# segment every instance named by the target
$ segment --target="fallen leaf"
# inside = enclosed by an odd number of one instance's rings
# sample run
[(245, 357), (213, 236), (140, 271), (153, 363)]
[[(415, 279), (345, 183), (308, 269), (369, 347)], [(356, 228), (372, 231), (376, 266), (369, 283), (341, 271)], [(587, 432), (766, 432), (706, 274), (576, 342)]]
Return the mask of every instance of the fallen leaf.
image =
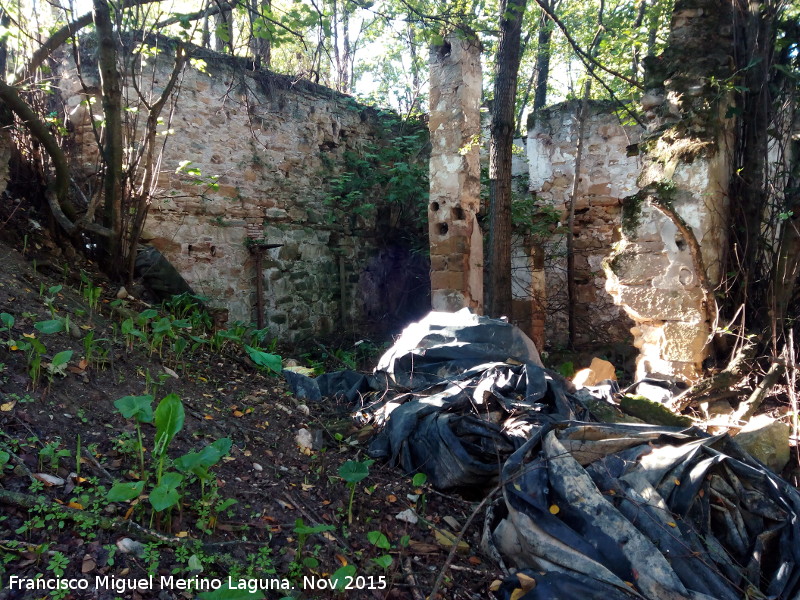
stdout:
[(84, 369), (88, 366), (88, 361), (84, 358), (85, 359), (81, 359), (78, 364), (79, 368)]
[(393, 494), (388, 494), (386, 498), (389, 503), (393, 503), (397, 502), (397, 497)]
[(515, 588), (508, 598), (511, 600), (518, 600), (523, 597), (526, 593), (527, 592), (523, 589), (519, 588)]
[(475, 566), (482, 564), (482, 562), (480, 558), (476, 556), (471, 556), (467, 559), (469, 563)]
[(243, 412), (238, 410), (234, 410), (232, 414), (233, 414), (234, 417), (240, 418), (244, 416), (244, 414)]
[(348, 562), (346, 558), (342, 555), (337, 553), (336, 555), (335, 553), (335, 557), (339, 562), (342, 566), (347, 566)]
[(92, 556), (88, 554), (86, 554), (83, 559), (81, 568), (81, 572), (84, 574), (88, 573), (94, 570), (97, 566), (96, 562)]
[(537, 583), (535, 579), (523, 573), (517, 572), (516, 576), (523, 590), (528, 591), (536, 587), (536, 583)]
[(496, 579), (497, 580), (493, 580), (489, 587), (489, 590), (493, 592), (498, 591), (502, 585), (502, 580)]
[(0, 411), (5, 412), (10, 412), (15, 407), (16, 403), (16, 401), (10, 401), (12, 402), (5, 403), (1, 405), (0, 406)]
[(214, 420), (214, 417), (210, 415), (204, 415), (204, 419), (207, 420)]
[(32, 476), (46, 485), (44, 486), (63, 486), (66, 482), (65, 480), (59, 477), (45, 473), (36, 473)]
[(83, 510), (85, 508), (84, 507), (81, 503), (72, 501), (74, 502), (70, 502), (66, 505), (70, 508), (71, 508), (79, 510)]
[(181, 532), (178, 532), (174, 535), (178, 538), (184, 538), (188, 537), (188, 531), (179, 531)]

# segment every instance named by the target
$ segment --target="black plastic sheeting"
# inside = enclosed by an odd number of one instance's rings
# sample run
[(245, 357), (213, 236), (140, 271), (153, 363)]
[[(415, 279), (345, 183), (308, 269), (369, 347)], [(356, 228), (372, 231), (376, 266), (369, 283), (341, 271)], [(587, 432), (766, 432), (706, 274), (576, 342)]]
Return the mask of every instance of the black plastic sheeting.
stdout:
[[(377, 424), (380, 430), (368, 448), (370, 455), (400, 466), (405, 472), (425, 472), (434, 488), (484, 494), (503, 482), (497, 499), (487, 508), (482, 547), (509, 575), (494, 596), (504, 600), (576, 599), (729, 600), (766, 598), (800, 600), (800, 496), (796, 490), (745, 453), (727, 436), (712, 437), (698, 430), (645, 425), (595, 423), (579, 395), (569, 394), (561, 377), (543, 368), (532, 342), (511, 324), (463, 312), (452, 314), (434, 313), (408, 328), (380, 362), (373, 376), (344, 372), (291, 383), (306, 394), (348, 399), (360, 419)], [(610, 399), (610, 387), (593, 389), (594, 395)]]

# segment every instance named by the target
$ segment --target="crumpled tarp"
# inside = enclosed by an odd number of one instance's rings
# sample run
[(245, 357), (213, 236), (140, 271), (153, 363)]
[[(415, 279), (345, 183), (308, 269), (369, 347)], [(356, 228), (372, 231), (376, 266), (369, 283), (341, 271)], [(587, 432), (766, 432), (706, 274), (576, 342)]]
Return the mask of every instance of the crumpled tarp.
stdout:
[[(380, 427), (368, 450), (371, 456), (388, 460), (409, 472), (424, 471), (435, 488), (485, 494), (500, 482), (502, 494), (488, 507), (483, 534), (483, 549), (511, 574), (495, 593), (496, 598), (534, 600), (575, 599), (725, 600), (766, 598), (800, 600), (800, 497), (797, 490), (738, 448), (728, 436), (712, 437), (698, 430), (650, 425), (596, 423), (584, 403), (594, 394), (569, 394), (561, 377), (543, 368), (532, 342), (511, 324), (462, 312), (454, 314), (434, 313), (407, 329), (371, 376), (338, 373), (311, 380), (327, 396), (345, 397), (354, 403), (357, 416)], [(609, 399), (612, 390), (596, 388), (594, 399)]]

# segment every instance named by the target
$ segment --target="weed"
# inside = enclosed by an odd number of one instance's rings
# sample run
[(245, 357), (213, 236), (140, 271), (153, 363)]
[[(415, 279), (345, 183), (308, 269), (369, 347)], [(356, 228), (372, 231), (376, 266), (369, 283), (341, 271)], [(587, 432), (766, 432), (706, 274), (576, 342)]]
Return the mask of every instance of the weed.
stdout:
[(354, 494), (355, 496), (356, 485), (369, 475), (369, 468), (375, 461), (371, 459), (367, 459), (363, 461), (348, 460), (339, 467), (338, 472), (339, 476), (343, 479), (351, 490), (348, 507), (348, 524), (352, 524)]

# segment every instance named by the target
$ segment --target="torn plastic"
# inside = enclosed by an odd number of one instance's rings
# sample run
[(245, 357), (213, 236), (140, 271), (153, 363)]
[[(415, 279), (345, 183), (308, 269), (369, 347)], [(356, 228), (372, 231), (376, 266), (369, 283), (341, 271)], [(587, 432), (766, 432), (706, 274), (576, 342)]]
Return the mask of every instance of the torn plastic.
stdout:
[(542, 367), (531, 341), (508, 323), (462, 313), (451, 315), (433, 313), (407, 330), (382, 358), (374, 375), (336, 374), (317, 379), (323, 396), (342, 394), (351, 400), (359, 417), (381, 426), (368, 451), (409, 472), (424, 471), (435, 488), (485, 494), (502, 481), (502, 494), (487, 510), (482, 544), (487, 554), (495, 558), (509, 576), (495, 594), (498, 599), (569, 599), (731, 600), (743, 598), (800, 599), (800, 496), (797, 491), (744, 452), (727, 436), (712, 437), (694, 429), (640, 424), (596, 423), (596, 404), (610, 406), (617, 391), (613, 385), (570, 393), (560, 377)]
[[(542, 428), (503, 465), (503, 498), (492, 507), (491, 517), (485, 522), (484, 547), (511, 567), (530, 570), (535, 581), (541, 571), (548, 572), (548, 583), (563, 576), (570, 586), (588, 586), (575, 597), (594, 597), (587, 591), (595, 585), (612, 586), (618, 595), (654, 599), (736, 600), (744, 597), (795, 598), (800, 591), (800, 526), (798, 519), (800, 500), (797, 490), (742, 452), (728, 436), (711, 437), (697, 431), (649, 426), (570, 423)], [(498, 597), (511, 598), (509, 589), (523, 589), (510, 577)], [(544, 596), (529, 592), (519, 597), (528, 600)]]

